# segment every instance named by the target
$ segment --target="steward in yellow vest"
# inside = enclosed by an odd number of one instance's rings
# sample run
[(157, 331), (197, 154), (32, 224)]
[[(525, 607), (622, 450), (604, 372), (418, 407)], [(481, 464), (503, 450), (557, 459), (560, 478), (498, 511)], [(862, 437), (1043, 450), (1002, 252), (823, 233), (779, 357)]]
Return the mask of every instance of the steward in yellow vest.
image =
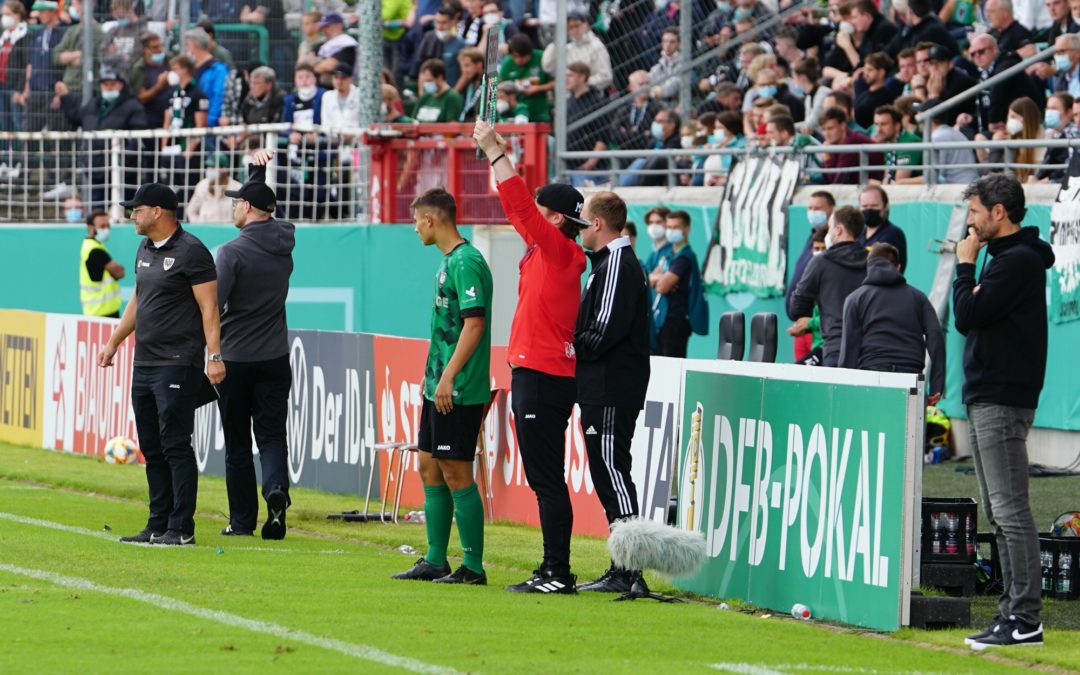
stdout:
[(104, 244), (108, 240), (111, 230), (107, 214), (101, 211), (92, 214), (87, 220), (88, 233), (82, 244), (80, 255), (79, 275), (80, 279), (80, 298), (84, 315), (110, 317), (118, 318), (121, 305), (121, 291), (117, 281), (125, 276), (124, 267), (111, 258)]

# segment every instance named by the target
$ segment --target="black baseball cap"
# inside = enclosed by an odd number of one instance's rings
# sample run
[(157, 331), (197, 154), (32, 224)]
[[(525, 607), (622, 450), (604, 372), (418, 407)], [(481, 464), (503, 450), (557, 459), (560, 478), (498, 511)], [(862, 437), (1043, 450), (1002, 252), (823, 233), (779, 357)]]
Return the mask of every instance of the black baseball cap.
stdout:
[(337, 75), (349, 77), (353, 77), (353, 66), (347, 63), (339, 62), (334, 68), (331, 73), (331, 75)]
[(121, 206), (127, 209), (143, 206), (159, 207), (166, 210), (177, 211), (178, 200), (175, 192), (167, 186), (159, 183), (146, 183), (140, 186), (131, 200), (121, 202)]
[(569, 184), (551, 183), (541, 188), (536, 195), (537, 204), (562, 214), (570, 220), (586, 228), (590, 224), (580, 217), (584, 202), (584, 198), (580, 192)]
[(265, 182), (247, 182), (238, 191), (225, 191), (225, 196), (246, 201), (255, 208), (268, 213), (273, 213), (276, 208), (276, 194)]
[(954, 56), (953, 52), (949, 49), (940, 45), (936, 45), (928, 51), (928, 60), (933, 61), (951, 61)]

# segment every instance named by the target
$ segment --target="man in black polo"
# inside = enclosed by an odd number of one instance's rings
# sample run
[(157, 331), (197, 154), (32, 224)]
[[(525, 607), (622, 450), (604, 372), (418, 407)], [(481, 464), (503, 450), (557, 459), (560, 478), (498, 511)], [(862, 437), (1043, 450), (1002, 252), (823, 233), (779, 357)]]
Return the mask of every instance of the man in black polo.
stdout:
[(117, 348), (135, 330), (138, 335), (133, 364), (132, 402), (141, 448), (146, 464), (150, 513), (145, 529), (120, 541), (172, 545), (193, 545), (198, 472), (191, 440), (194, 428), (194, 413), (202, 397), (204, 353), (209, 346), (210, 355), (205, 368), (211, 384), (223, 382), (226, 370), (220, 354), (216, 273), (213, 258), (201, 241), (182, 229), (176, 219), (177, 197), (171, 188), (155, 183), (142, 184), (132, 200), (120, 203), (131, 212), (137, 234), (147, 236), (139, 248), (135, 267), (136, 289), (115, 331), (98, 356), (99, 367), (111, 367)]
[(252, 448), (252, 431), (257, 442), (262, 470), (262, 494), (267, 503), (267, 519), (261, 530), (262, 539), (283, 539), (286, 533), (285, 512), (289, 504), (286, 427), (288, 397), (292, 379), (290, 365), (285, 303), (293, 270), (294, 224), (274, 219), (276, 195), (264, 181), (265, 164), (274, 154), (261, 150), (249, 172), (250, 178), (239, 190), (224, 193), (233, 199), (234, 225), (241, 230), (238, 237), (222, 246), (217, 252), (218, 300), (222, 312), (221, 327), (222, 354), (230, 377), (220, 387), (219, 407), (225, 436), (226, 476), (231, 521), (221, 534), (252, 536), (259, 512)]

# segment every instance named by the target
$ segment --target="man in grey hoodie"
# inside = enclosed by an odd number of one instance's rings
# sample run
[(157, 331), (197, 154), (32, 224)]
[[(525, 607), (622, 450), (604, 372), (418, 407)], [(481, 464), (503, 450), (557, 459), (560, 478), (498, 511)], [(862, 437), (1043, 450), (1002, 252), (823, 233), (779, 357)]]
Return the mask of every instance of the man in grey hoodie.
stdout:
[(865, 225), (861, 212), (853, 206), (844, 206), (835, 210), (829, 220), (829, 229), (826, 235), (827, 252), (811, 259), (794, 291), (788, 298), (788, 315), (795, 323), (789, 333), (797, 336), (809, 331), (809, 322), (815, 303), (820, 309), (821, 330), (824, 341), (822, 366), (837, 367), (840, 358), (844, 303), (849, 295), (861, 285), (866, 275), (866, 249), (857, 245), (857, 240)]
[(286, 426), (288, 397), (292, 381), (285, 304), (293, 265), (292, 252), (295, 245), (294, 224), (273, 218), (277, 196), (265, 182), (265, 165), (272, 155), (264, 151), (250, 167), (249, 180), (237, 191), (224, 192), (233, 199), (234, 223), (240, 230), (239, 236), (222, 246), (217, 253), (218, 292), (221, 311), (222, 355), (231, 376), (228, 384), (220, 387), (219, 405), (226, 444), (226, 477), (231, 523), (222, 531), (222, 535), (252, 535), (259, 515), (252, 447), (252, 429), (259, 447), (263, 481), (262, 494), (267, 503), (267, 519), (261, 530), (262, 539), (283, 539), (286, 533), (285, 512), (290, 503)]
[(924, 293), (908, 285), (900, 272), (900, 255), (897, 248), (887, 243), (876, 243), (871, 247), (867, 262), (867, 275), (863, 285), (848, 297), (844, 306), (839, 367), (884, 372), (923, 373), (927, 351), (931, 360), (928, 403), (933, 406), (940, 400), (945, 385), (945, 348), (944, 337), (937, 314)]

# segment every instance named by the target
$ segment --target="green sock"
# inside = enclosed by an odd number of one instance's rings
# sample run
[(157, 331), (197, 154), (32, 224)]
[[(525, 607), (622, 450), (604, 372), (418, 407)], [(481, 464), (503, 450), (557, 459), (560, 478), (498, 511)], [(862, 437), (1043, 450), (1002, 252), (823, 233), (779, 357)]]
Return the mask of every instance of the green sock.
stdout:
[(467, 488), (453, 492), (454, 512), (460, 540), (464, 554), (464, 566), (477, 573), (483, 573), (484, 519), (484, 506), (477, 487), (475, 483)]
[(447, 550), (454, 511), (454, 502), (449, 489), (445, 484), (437, 486), (424, 486), (425, 499), (424, 508), (428, 548), (425, 559), (428, 563), (437, 566), (445, 565), (447, 561)]

